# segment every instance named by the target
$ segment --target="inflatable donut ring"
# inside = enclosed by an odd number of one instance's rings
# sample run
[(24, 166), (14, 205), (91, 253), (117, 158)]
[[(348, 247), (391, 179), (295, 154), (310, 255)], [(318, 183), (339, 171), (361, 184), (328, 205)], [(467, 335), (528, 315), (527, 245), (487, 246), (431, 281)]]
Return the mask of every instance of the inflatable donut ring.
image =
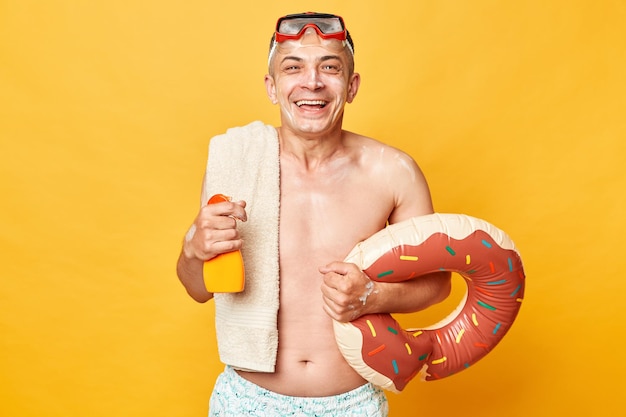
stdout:
[(376, 314), (364, 315), (349, 323), (334, 322), (334, 332), (340, 350), (347, 362), (365, 379), (382, 388), (396, 392), (402, 391), (410, 380), (419, 375), (421, 380), (436, 380), (452, 375), (468, 367), (486, 355), (503, 338), (517, 316), (523, 298), (525, 277), (521, 260), (511, 239), (501, 230), (483, 220), (460, 214), (434, 214), (409, 219), (389, 226), (357, 245), (344, 260), (360, 267), (374, 282), (399, 282), (417, 278), (421, 275), (438, 271), (449, 271), (461, 274), (467, 285), (467, 291), (459, 306), (446, 318), (438, 323), (423, 329), (403, 329), (390, 314)]

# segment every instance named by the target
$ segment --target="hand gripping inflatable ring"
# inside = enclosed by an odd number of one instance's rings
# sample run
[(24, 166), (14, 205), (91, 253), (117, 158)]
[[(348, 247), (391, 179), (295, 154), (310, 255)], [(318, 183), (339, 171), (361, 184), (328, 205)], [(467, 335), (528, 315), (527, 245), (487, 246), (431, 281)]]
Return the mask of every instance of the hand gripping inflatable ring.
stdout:
[(364, 315), (349, 323), (334, 322), (334, 332), (340, 350), (346, 360), (363, 378), (382, 388), (395, 392), (401, 392), (410, 380), (419, 375), (422, 380), (434, 380), (446, 377), (465, 369), (486, 355), (503, 338), (517, 316), (523, 298), (525, 277), (520, 257), (512, 241), (504, 232), (483, 220), (460, 214), (435, 214), (410, 219), (389, 226), (357, 245), (344, 260), (360, 267), (373, 281), (388, 282), (400, 282), (438, 271), (449, 271), (457, 273), (465, 279), (467, 286), (465, 297), (454, 311), (442, 321), (423, 329), (403, 329), (390, 314), (376, 314)]

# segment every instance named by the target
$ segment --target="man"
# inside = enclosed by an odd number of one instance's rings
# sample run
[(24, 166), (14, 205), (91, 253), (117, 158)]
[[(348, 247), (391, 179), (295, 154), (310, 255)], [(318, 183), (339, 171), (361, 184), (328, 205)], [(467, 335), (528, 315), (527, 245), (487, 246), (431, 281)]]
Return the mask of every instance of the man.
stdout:
[[(270, 49), (269, 70), (265, 83), (269, 99), (280, 108), (281, 126), (277, 128), (280, 167), (279, 258), (280, 306), (277, 319), (279, 340), (274, 372), (252, 372), (227, 368), (217, 381), (211, 401), (211, 415), (284, 415), (387, 416), (387, 402), (381, 391), (364, 380), (344, 360), (335, 342), (331, 320), (350, 321), (364, 314), (382, 312), (397, 313), (418, 311), (446, 298), (450, 290), (449, 274), (435, 274), (406, 282), (393, 284), (373, 282), (355, 266), (341, 261), (355, 245), (391, 223), (434, 212), (425, 177), (414, 161), (405, 153), (372, 139), (342, 129), (344, 106), (355, 99), (362, 78), (354, 70), (354, 46), (341, 17), (308, 12), (279, 19)], [(202, 263), (222, 253), (243, 248), (243, 238), (237, 231), (237, 221), (247, 221), (247, 201), (235, 201), (202, 207), (185, 240), (178, 264), (178, 276), (193, 299), (202, 303), (214, 297), (203, 285)], [(246, 240), (246, 246), (258, 243)]]

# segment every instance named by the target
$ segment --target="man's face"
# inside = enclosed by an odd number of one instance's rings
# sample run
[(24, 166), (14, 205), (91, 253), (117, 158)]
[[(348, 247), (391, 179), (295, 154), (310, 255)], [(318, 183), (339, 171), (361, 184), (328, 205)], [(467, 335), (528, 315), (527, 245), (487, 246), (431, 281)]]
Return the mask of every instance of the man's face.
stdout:
[(313, 28), (308, 28), (300, 40), (287, 41), (278, 44), (270, 63), (271, 75), (266, 76), (265, 81), (268, 94), (272, 102), (280, 105), (281, 121), (284, 127), (301, 134), (322, 134), (341, 129), (344, 106), (353, 100), (359, 87), (360, 79), (358, 74), (351, 73), (351, 59), (350, 54), (340, 41), (320, 39)]

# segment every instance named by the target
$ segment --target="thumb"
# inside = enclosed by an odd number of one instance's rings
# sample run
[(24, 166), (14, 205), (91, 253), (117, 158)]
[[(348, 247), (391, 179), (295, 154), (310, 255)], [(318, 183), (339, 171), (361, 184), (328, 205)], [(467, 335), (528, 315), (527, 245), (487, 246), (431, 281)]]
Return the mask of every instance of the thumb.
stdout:
[(320, 273), (325, 274), (332, 272), (333, 272), (340, 275), (347, 275), (350, 269), (349, 264), (348, 264), (341, 262), (333, 262), (331, 263), (326, 265), (319, 268)]

